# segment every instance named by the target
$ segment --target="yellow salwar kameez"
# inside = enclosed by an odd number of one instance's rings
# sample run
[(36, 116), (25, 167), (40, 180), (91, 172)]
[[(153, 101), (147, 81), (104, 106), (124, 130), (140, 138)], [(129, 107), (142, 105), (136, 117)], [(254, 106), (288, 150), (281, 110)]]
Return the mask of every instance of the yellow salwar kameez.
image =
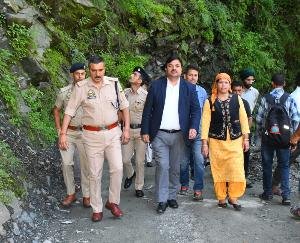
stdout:
[[(211, 112), (209, 100), (206, 100), (203, 110), (202, 123), (201, 139), (208, 140), (209, 150), (209, 156), (214, 184), (215, 192), (218, 200), (226, 200), (227, 195), (231, 198), (236, 198), (240, 197), (245, 193), (246, 183), (244, 171), (243, 145), (243, 137), (232, 140), (230, 138), (228, 126), (227, 129), (227, 138), (225, 141), (207, 137), (208, 136), (211, 120)], [(240, 97), (238, 97), (239, 105), (239, 119), (240, 121), (242, 134), (250, 133), (249, 128), (247, 115), (242, 101)], [(228, 187), (227, 189), (226, 183), (228, 183)]]

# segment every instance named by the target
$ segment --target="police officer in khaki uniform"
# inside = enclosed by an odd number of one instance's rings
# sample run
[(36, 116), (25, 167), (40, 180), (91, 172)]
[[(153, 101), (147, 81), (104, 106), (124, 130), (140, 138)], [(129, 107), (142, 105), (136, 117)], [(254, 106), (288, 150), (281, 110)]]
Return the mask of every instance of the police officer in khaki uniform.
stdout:
[[(81, 137), (82, 136), (81, 125), (82, 109), (80, 106), (72, 118), (66, 132), (67, 139), (69, 143), (69, 146), (67, 150), (60, 150), (61, 155), (62, 159), (62, 168), (64, 180), (66, 187), (67, 191), (67, 195), (62, 202), (62, 206), (69, 207), (76, 199), (75, 191), (74, 170), (74, 154), (76, 146), (79, 153), (80, 160), (81, 178), (81, 184), (83, 199), (83, 207), (90, 207), (89, 186), (89, 178), (88, 180), (89, 171), (87, 159)], [(84, 79), (86, 74), (85, 69), (85, 65), (82, 63), (76, 63), (71, 66), (70, 71), (73, 83), (61, 89), (57, 97), (53, 111), (55, 122), (56, 127), (59, 135), (60, 134), (61, 126), (60, 114), (61, 110), (66, 108), (68, 102), (75, 84), (80, 81)]]
[[(143, 197), (144, 195), (143, 191), (144, 181), (144, 164), (146, 149), (146, 144), (142, 140), (140, 134), (141, 122), (143, 110), (147, 95), (147, 91), (140, 86), (145, 82), (149, 82), (149, 77), (145, 71), (140, 67), (135, 67), (129, 81), (131, 83), (131, 87), (124, 90), (125, 95), (129, 102), (130, 120), (130, 140), (128, 144), (122, 146), (122, 155), (126, 178), (124, 184), (124, 188), (126, 189), (130, 187), (132, 183), (133, 178), (136, 177), (135, 182), (135, 193), (136, 197)], [(134, 152), (135, 154), (136, 173), (134, 170), (131, 161)]]
[[(68, 148), (68, 143), (66, 133), (69, 122), (80, 105), (83, 110), (82, 122), (83, 126), (83, 141), (89, 163), (90, 172), (89, 176), (90, 180), (90, 191), (91, 205), (93, 209), (92, 220), (94, 222), (102, 220), (103, 215), (102, 210), (103, 207), (101, 193), (101, 181), (103, 166), (104, 156), (108, 159), (110, 177), (109, 194), (109, 198), (105, 205), (115, 217), (120, 217), (124, 214), (119, 207), (123, 169), (121, 147), (121, 143), (128, 143), (129, 139), (129, 117), (128, 102), (125, 97), (124, 93), (120, 91), (120, 87), (117, 78), (105, 77), (105, 65), (104, 60), (100, 57), (92, 56), (89, 61), (90, 78), (84, 80), (77, 83), (67, 106), (60, 135), (60, 147), (64, 149)], [(118, 123), (118, 113), (119, 109), (123, 114), (124, 124), (123, 133)]]

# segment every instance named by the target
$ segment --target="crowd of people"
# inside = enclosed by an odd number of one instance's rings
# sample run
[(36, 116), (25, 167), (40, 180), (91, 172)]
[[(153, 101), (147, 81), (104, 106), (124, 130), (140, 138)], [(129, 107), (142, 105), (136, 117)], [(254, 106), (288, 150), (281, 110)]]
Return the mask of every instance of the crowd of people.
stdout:
[[(233, 81), (229, 74), (220, 72), (216, 76), (209, 96), (204, 88), (199, 85), (200, 71), (197, 66), (189, 65), (184, 69), (180, 57), (173, 53), (167, 59), (164, 66), (165, 76), (153, 81), (142, 67), (134, 68), (129, 79), (130, 87), (123, 90), (117, 78), (105, 77), (105, 62), (100, 56), (93, 56), (89, 59), (88, 66), (90, 76), (86, 78), (86, 66), (82, 63), (74, 63), (70, 69), (72, 83), (59, 91), (53, 111), (56, 126), (59, 137), (59, 144), (62, 160), (62, 169), (67, 195), (62, 201), (62, 206), (69, 207), (76, 201), (74, 174), (74, 154), (76, 147), (80, 155), (81, 185), (84, 207), (92, 207), (92, 222), (101, 221), (103, 216), (103, 205), (101, 193), (101, 182), (104, 160), (108, 160), (109, 170), (109, 196), (104, 206), (116, 217), (122, 217), (123, 213), (120, 207), (120, 195), (123, 177), (123, 167), (125, 177), (123, 186), (126, 190), (134, 183), (136, 198), (144, 197), (144, 170), (145, 156), (151, 158), (151, 147), (155, 164), (155, 197), (157, 204), (156, 212), (163, 215), (167, 208), (178, 208), (177, 193), (188, 195), (190, 175), (193, 180), (193, 201), (203, 201), (204, 167), (209, 159), (218, 207), (224, 208), (230, 205), (238, 212), (242, 207), (238, 200), (252, 184), (249, 178), (251, 127), (253, 123), (252, 114), (257, 108), (256, 130), (261, 138), (261, 151), (263, 174), (263, 191), (260, 195), (261, 200), (272, 200), (273, 195), (281, 195), (283, 205), (291, 205), (290, 194), (289, 175), (290, 163), (294, 161), (299, 154), (300, 148), (296, 145), (300, 139), (300, 126), (297, 130), (300, 119), (300, 74), (296, 79), (297, 89), (290, 95), (284, 91), (285, 82), (283, 74), (274, 74), (271, 79), (272, 91), (261, 98), (258, 106), (259, 92), (252, 85), (255, 80), (255, 71), (249, 67), (240, 72), (240, 81)], [(296, 217), (300, 217), (300, 208), (291, 208), (291, 213)], [(277, 168), (272, 176), (272, 167), (275, 152), (277, 159)], [(131, 164), (134, 155), (135, 167)], [(64, 111), (63, 120), (59, 119)]]

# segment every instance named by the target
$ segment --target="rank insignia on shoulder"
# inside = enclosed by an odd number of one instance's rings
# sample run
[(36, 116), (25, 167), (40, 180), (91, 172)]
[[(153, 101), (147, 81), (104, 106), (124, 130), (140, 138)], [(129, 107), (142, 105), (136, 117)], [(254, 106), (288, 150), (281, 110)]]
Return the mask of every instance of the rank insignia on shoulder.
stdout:
[(96, 94), (95, 94), (94, 90), (90, 89), (87, 94), (87, 99), (95, 99), (96, 98)]
[(72, 92), (70, 91), (69, 91), (66, 96), (66, 99), (69, 100), (71, 96)]

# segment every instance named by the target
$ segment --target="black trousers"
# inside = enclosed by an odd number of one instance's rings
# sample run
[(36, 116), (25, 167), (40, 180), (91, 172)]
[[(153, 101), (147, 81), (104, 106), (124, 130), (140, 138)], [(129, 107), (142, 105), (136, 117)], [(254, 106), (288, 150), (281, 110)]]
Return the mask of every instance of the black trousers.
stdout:
[[(249, 150), (246, 152), (244, 152), (244, 165), (245, 177), (247, 178), (249, 174), (249, 170), (250, 154), (250, 146), (249, 146)], [(249, 134), (249, 145), (251, 144), (251, 134)]]

